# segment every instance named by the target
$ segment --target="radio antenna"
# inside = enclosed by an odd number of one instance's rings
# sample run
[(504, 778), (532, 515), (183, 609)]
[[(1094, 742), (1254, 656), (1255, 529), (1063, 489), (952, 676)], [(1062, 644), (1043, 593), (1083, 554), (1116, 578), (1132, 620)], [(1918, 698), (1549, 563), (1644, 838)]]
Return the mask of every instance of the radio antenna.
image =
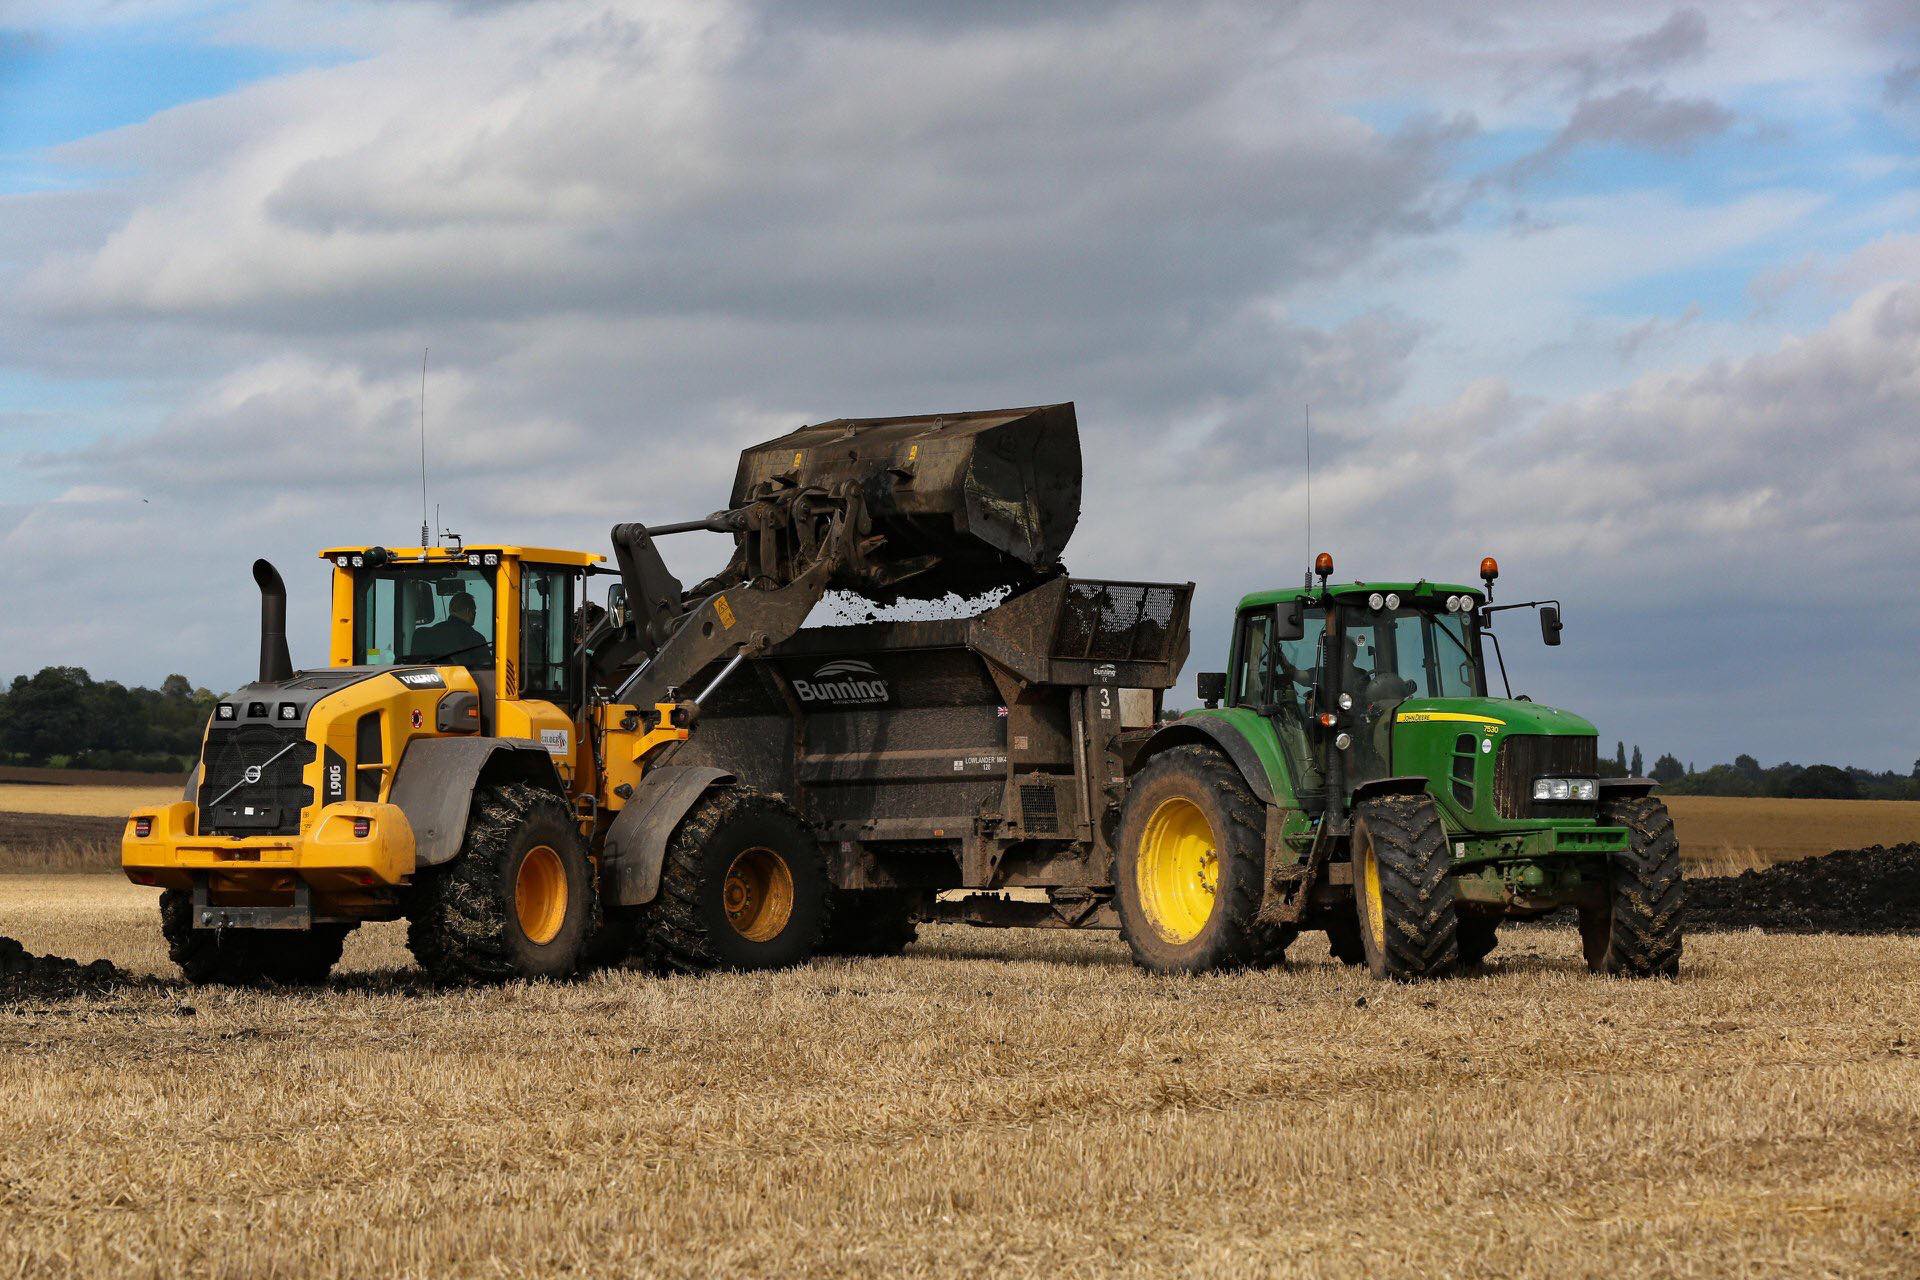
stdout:
[(1305, 407), (1304, 422), (1305, 432), (1306, 484), (1306, 551), (1308, 563), (1312, 563), (1314, 555), (1312, 532), (1312, 495), (1311, 426), (1311, 407), (1309, 402)]
[(419, 426), (422, 518), (420, 546), (424, 549), (428, 547), (431, 534), (428, 516), (426, 434), (426, 417), (425, 413), (427, 362), (429, 348), (423, 348), (419, 405)]

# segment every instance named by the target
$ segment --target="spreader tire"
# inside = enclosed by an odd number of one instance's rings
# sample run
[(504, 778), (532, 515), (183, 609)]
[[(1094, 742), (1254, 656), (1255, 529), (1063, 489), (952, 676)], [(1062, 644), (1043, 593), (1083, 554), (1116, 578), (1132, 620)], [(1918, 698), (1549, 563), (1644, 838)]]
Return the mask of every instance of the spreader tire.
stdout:
[(845, 891), (835, 894), (829, 927), (818, 949), (822, 955), (875, 957), (900, 955), (918, 936), (918, 919), (927, 895), (908, 890), (874, 889)]
[(1256, 921), (1265, 885), (1264, 816), (1258, 801), (1235, 766), (1212, 747), (1195, 744), (1175, 747), (1153, 758), (1132, 781), (1121, 822), (1115, 868), (1115, 903), (1122, 933), (1137, 964), (1154, 972), (1187, 973), (1278, 965), (1297, 930)]
[(1367, 799), (1357, 806), (1352, 848), (1355, 901), (1368, 967), (1375, 977), (1406, 981), (1442, 977), (1454, 973), (1460, 965), (1455, 889), (1450, 874), (1450, 854), (1436, 805), (1428, 795), (1394, 794)]
[(320, 925), (304, 931), (260, 930), (206, 930), (193, 928), (191, 893), (185, 890), (166, 890), (160, 900), (162, 931), (170, 955), (188, 982), (197, 985), (257, 985), (310, 986), (324, 983), (341, 956), (350, 925)]
[(1678, 844), (1671, 817), (1661, 799), (1645, 795), (1606, 801), (1599, 812), (1600, 825), (1626, 827), (1631, 836), (1628, 854), (1612, 861), (1606, 898), (1599, 904), (1581, 909), (1580, 918), (1583, 947), (1589, 968), (1595, 972), (1624, 977), (1674, 977), (1678, 972), (1683, 940), (1684, 891)]
[(724, 787), (710, 792), (675, 831), (667, 847), (658, 896), (642, 915), (642, 949), (651, 968), (692, 973), (725, 970), (775, 969), (802, 963), (816, 953), (828, 928), (832, 907), (830, 885), (819, 845), (800, 817), (782, 799), (743, 787)]
[(451, 862), (420, 874), (408, 904), (408, 944), (419, 964), (437, 981), (478, 983), (520, 979), (559, 979), (576, 974), (600, 923), (596, 878), (566, 800), (551, 791), (526, 783), (490, 782), (476, 789), (463, 848)]

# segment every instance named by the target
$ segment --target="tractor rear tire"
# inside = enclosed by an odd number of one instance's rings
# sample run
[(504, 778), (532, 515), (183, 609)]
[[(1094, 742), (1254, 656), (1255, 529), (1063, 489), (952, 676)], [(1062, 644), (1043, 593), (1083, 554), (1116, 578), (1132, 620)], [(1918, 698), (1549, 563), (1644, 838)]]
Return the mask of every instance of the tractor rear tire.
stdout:
[(1598, 815), (1601, 826), (1625, 826), (1631, 834), (1628, 854), (1611, 862), (1605, 901), (1580, 911), (1580, 925), (1586, 961), (1593, 972), (1623, 977), (1675, 977), (1678, 972), (1684, 933), (1684, 890), (1678, 844), (1671, 816), (1661, 800), (1651, 796), (1638, 796), (1604, 802)]
[(1137, 965), (1161, 974), (1279, 966), (1297, 929), (1256, 921), (1265, 888), (1264, 816), (1259, 802), (1236, 767), (1216, 749), (1195, 744), (1175, 747), (1153, 758), (1132, 781), (1121, 822), (1114, 875), (1119, 926)]
[(319, 925), (304, 931), (258, 930), (206, 930), (193, 928), (191, 892), (178, 889), (163, 891), (160, 904), (163, 936), (167, 942), (169, 955), (192, 985), (279, 986), (316, 986), (324, 983), (339, 960), (351, 925)]
[(682, 822), (668, 843), (658, 894), (642, 916), (642, 950), (650, 968), (673, 973), (775, 969), (801, 964), (816, 953), (828, 931), (833, 907), (831, 887), (819, 845), (801, 817), (780, 798), (743, 787), (724, 787), (710, 792)]
[(898, 956), (917, 939), (919, 917), (925, 906), (926, 894), (910, 890), (881, 889), (844, 891), (835, 895), (828, 929), (819, 947), (820, 954), (859, 957)]
[(482, 983), (521, 979), (560, 979), (576, 974), (600, 925), (597, 879), (567, 802), (552, 791), (525, 783), (483, 782), (475, 792), (463, 847), (452, 861), (419, 874), (408, 905), (408, 945), (420, 966), (437, 982)]
[(1461, 959), (1450, 853), (1437, 808), (1430, 796), (1400, 794), (1367, 799), (1357, 806), (1353, 841), (1354, 889), (1361, 934), (1369, 970), (1378, 978), (1409, 981), (1449, 976), (1458, 970)]

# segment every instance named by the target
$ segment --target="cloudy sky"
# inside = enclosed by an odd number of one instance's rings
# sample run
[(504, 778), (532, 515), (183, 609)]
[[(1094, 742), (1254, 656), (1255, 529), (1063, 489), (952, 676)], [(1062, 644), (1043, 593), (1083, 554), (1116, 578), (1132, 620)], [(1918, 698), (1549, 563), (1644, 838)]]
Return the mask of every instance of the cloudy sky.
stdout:
[[(295, 660), (320, 661), (325, 573), (312, 551), (333, 541), (411, 542), (420, 522), (415, 426), (421, 351), (428, 346), (433, 499), (467, 536), (603, 548), (610, 523), (700, 515), (722, 501), (738, 447), (820, 418), (1077, 401), (1089, 502), (1068, 560), (1079, 573), (1198, 581), (1194, 671), (1221, 665), (1231, 601), (1244, 589), (1298, 581), (1308, 554), (1302, 414), (1313, 406), (1313, 546), (1334, 552), (1340, 577), (1469, 577), (1482, 553), (1502, 558), (1504, 598), (1561, 597), (1567, 644), (1551, 652), (1518, 627), (1508, 654), (1517, 684), (1625, 739), (1705, 765), (1736, 753), (1908, 769), (1920, 737), (1920, 4), (1501, 3), (726, 3), (0, 0), (0, 676), (65, 662), (132, 683), (179, 671), (215, 686), (242, 680), (255, 654), (251, 558), (276, 558), (295, 592)], [(681, 543), (677, 568), (710, 570), (724, 548)]]

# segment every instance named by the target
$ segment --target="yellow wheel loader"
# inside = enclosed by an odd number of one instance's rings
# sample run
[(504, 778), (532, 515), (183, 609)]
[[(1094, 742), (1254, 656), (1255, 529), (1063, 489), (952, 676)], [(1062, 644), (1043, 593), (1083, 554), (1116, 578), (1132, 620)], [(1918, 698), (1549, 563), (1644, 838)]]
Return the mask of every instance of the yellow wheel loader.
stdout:
[[(123, 840), (123, 868), (134, 882), (163, 888), (160, 918), (172, 958), (192, 982), (321, 982), (360, 922), (406, 918), (413, 955), (437, 979), (461, 981), (559, 977), (640, 950), (672, 968), (763, 967), (803, 960), (827, 935), (833, 888), (812, 830), (789, 801), (711, 763), (674, 763), (706, 700), (747, 662), (792, 636), (830, 587), (882, 600), (1050, 581), (1079, 512), (1079, 445), (1072, 405), (984, 413), (821, 423), (744, 452), (730, 506), (704, 519), (662, 527), (616, 526), (613, 570), (599, 554), (488, 542), (427, 547), (340, 546), (321, 553), (331, 569), (331, 637), (325, 666), (295, 671), (285, 638), (286, 588), (271, 564), (253, 565), (263, 604), (259, 679), (218, 701), (193, 778), (181, 801), (132, 813)], [(652, 539), (698, 529), (730, 534), (736, 547), (726, 569), (688, 590), (668, 572)], [(596, 577), (618, 575), (604, 610), (588, 598)]]

